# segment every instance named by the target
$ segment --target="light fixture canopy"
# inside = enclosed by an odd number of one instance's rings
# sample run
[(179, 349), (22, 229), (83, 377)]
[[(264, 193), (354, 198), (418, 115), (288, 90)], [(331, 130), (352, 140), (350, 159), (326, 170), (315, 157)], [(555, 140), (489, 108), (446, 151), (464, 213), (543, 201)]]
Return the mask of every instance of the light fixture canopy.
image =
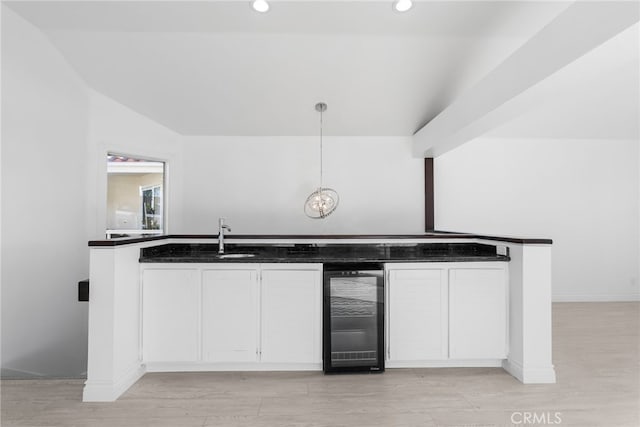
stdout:
[(405, 12), (412, 8), (413, 5), (412, 0), (395, 0), (393, 4), (394, 9), (399, 12)]
[(338, 194), (334, 189), (323, 187), (323, 125), (322, 114), (327, 108), (327, 103), (320, 102), (315, 105), (316, 112), (317, 110), (320, 114), (320, 186), (308, 196), (304, 205), (304, 211), (307, 216), (313, 219), (321, 219), (325, 218), (335, 211), (339, 202), (339, 198)]
[(269, 9), (269, 5), (267, 1), (265, 0), (252, 0), (251, 5), (254, 10), (258, 12), (264, 13), (268, 11)]

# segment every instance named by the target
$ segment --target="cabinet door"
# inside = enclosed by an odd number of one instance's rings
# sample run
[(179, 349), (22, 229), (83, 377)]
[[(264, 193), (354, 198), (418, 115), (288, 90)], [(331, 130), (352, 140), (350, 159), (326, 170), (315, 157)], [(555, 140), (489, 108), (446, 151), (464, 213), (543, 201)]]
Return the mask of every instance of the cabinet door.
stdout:
[(203, 270), (203, 278), (202, 301), (203, 309), (203, 359), (212, 362), (237, 362), (256, 361), (258, 350), (258, 293), (257, 269), (221, 269), (219, 270)]
[(388, 335), (387, 339), (388, 347), (388, 358), (392, 361), (410, 361), (436, 359), (447, 359), (447, 291), (445, 270), (435, 269), (393, 269), (389, 271), (388, 296)]
[(198, 359), (199, 329), (199, 283), (197, 270), (181, 269), (158, 269), (143, 271), (142, 311), (143, 345), (143, 360), (148, 361), (168, 362), (185, 361), (194, 361)]
[(322, 293), (321, 280), (322, 274), (320, 268), (305, 270), (284, 270), (266, 269), (262, 271), (261, 293), (261, 362), (286, 363), (321, 363), (322, 331)]
[(450, 322), (449, 326), (450, 332), (450, 357), (457, 359), (501, 359), (506, 357), (506, 320), (507, 316), (506, 271), (502, 269), (451, 269), (450, 274), (449, 300)]

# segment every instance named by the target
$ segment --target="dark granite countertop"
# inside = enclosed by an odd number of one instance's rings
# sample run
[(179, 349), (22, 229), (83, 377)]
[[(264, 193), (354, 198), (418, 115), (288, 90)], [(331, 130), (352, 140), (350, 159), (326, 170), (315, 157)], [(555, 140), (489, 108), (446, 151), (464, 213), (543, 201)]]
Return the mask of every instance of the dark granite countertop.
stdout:
[(218, 255), (218, 244), (200, 244), (172, 243), (141, 249), (140, 263), (215, 263), (219, 262), (270, 263), (333, 263), (360, 262), (450, 262), (492, 261), (510, 261), (509, 256), (496, 254), (496, 246), (476, 243), (440, 243), (364, 244), (325, 244), (321, 243), (307, 244), (225, 244), (225, 256)]
[[(319, 240), (392, 240), (415, 239), (478, 239), (523, 244), (552, 244), (552, 240), (547, 238), (529, 238), (502, 236), (496, 236), (468, 233), (441, 231), (433, 231), (421, 234), (387, 235), (348, 235), (344, 234), (338, 235), (253, 235), (231, 234), (227, 235), (227, 239), (232, 240)], [(101, 240), (93, 240), (88, 242), (89, 247), (105, 247), (120, 246), (130, 244), (169, 239), (217, 239), (217, 235), (175, 234), (168, 234), (165, 235), (135, 236)]]

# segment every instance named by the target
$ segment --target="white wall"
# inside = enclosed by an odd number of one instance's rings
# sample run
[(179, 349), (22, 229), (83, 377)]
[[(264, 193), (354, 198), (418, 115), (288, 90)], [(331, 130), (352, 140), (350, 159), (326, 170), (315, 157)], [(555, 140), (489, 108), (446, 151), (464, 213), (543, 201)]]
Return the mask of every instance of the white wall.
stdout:
[(639, 160), (637, 140), (499, 139), (476, 139), (440, 157), (435, 160), (435, 220), (437, 229), (520, 236), (548, 237), (553, 239), (553, 294), (555, 300), (622, 300), (639, 299), (639, 248), (638, 244), (640, 213), (639, 202)]
[(83, 376), (86, 371), (87, 343), (87, 304), (77, 302), (77, 281), (89, 277), (87, 240), (105, 237), (107, 194), (106, 152), (110, 151), (166, 161), (169, 184), (166, 201), (171, 207), (168, 212), (169, 226), (180, 223), (181, 207), (181, 160), (179, 136), (167, 128), (88, 88), (42, 33), (3, 5), (2, 10), (2, 224), (2, 377), (44, 376), (71, 377)]
[(180, 137), (177, 133), (109, 98), (93, 90), (89, 90), (90, 114), (88, 158), (89, 172), (86, 190), (89, 194), (87, 207), (88, 231), (89, 239), (104, 239), (107, 225), (107, 163), (106, 156), (108, 152), (128, 155), (139, 158), (164, 161), (167, 186), (164, 202), (168, 208), (165, 219), (167, 232), (175, 232), (181, 228), (182, 214), (182, 159)]
[(190, 166), (184, 170), (184, 225), (181, 231), (189, 233), (217, 233), (217, 217), (226, 217), (232, 229), (232, 234), (270, 234), (393, 233), (421, 233), (424, 229), (424, 195), (423, 160), (411, 157), (411, 138), (391, 137), (325, 137), (324, 142), (324, 186), (334, 188), (340, 194), (340, 205), (332, 215), (322, 220), (308, 219), (303, 212), (304, 200), (319, 184), (319, 137), (186, 137), (184, 141), (184, 164)]
[(84, 84), (59, 53), (39, 31), (3, 5), (2, 10), (2, 312), (2, 375), (13, 376), (37, 375), (80, 376), (86, 369), (87, 327), (87, 306), (77, 302), (77, 281), (88, 277), (88, 258), (85, 207), (86, 146), (88, 115), (88, 95)]

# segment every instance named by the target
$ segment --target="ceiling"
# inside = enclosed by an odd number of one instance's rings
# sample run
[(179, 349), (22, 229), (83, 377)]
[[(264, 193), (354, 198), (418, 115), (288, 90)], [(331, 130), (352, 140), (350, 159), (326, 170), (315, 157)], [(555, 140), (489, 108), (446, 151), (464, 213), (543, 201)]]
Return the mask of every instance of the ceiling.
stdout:
[[(4, 3), (43, 31), (90, 87), (184, 135), (315, 135), (318, 131), (318, 117), (313, 105), (320, 101), (326, 102), (325, 135), (410, 136), (490, 72), (572, 3), (561, 1), (418, 1), (408, 13), (393, 12), (390, 1), (272, 1), (270, 11), (262, 15), (251, 10), (248, 0), (231, 1), (16, 1)], [(633, 82), (638, 78), (622, 73)]]

